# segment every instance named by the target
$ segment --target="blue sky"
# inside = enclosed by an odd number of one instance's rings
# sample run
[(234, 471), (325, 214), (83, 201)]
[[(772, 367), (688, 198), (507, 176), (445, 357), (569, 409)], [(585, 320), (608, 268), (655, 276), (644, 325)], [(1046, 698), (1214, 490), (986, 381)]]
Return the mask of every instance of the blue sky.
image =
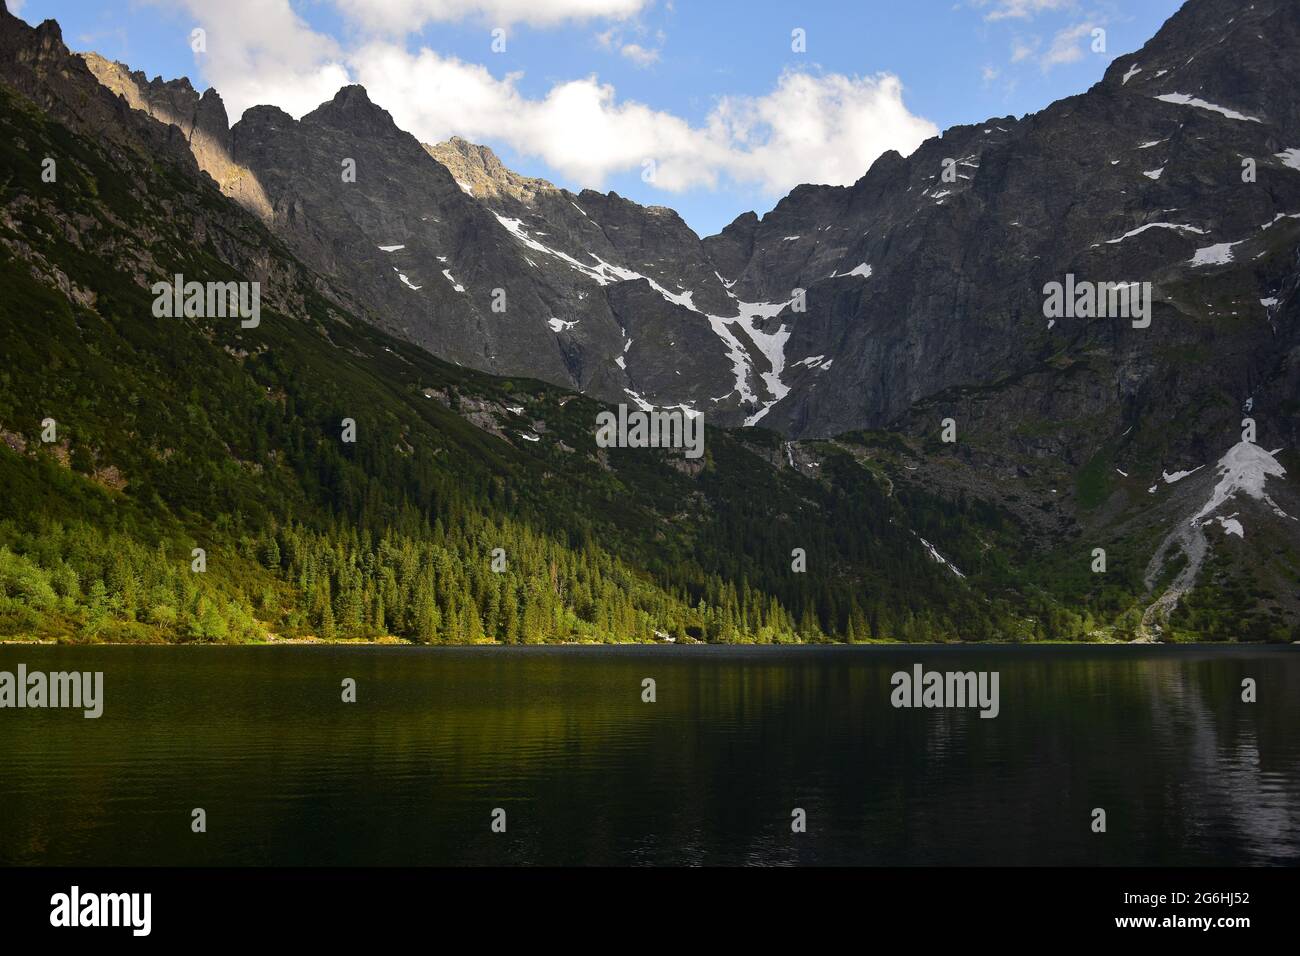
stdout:
[[(909, 151), (935, 129), (1038, 110), (1056, 99), (1087, 90), (1115, 57), (1139, 48), (1180, 5), (1178, 0), (899, 0), (791, 3), (774, 0), (123, 0), (111, 4), (77, 0), (9, 0), (27, 22), (56, 18), (73, 50), (93, 50), (155, 76), (188, 76), (197, 87), (215, 86), (233, 109), (270, 101), (299, 116), (345, 82), (358, 81), (405, 127), (427, 142), (456, 134), (491, 145), (511, 168), (569, 187), (611, 189), (643, 203), (673, 206), (701, 235), (715, 232), (745, 210), (766, 211), (797, 182), (852, 182), (885, 147)], [(191, 29), (206, 30), (204, 52), (191, 51)], [(794, 29), (805, 30), (806, 52), (792, 50)], [(1092, 51), (1095, 29), (1105, 29), (1105, 53)], [(504, 31), (505, 50), (492, 50), (494, 27)]]

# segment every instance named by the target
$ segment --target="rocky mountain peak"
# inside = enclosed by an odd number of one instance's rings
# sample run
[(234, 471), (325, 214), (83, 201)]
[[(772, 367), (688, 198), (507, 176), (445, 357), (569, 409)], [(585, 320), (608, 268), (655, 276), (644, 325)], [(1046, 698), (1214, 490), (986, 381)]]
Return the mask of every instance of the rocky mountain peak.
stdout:
[[(195, 117), (198, 111), (201, 98), (187, 78), (164, 80), (159, 76), (150, 81), (142, 71), (133, 71), (126, 65), (118, 61), (111, 61), (94, 52), (79, 54), (89, 69), (104, 87), (124, 98), (131, 107), (153, 115), (155, 119), (180, 127), (187, 136), (191, 136)], [(208, 135), (223, 139), (228, 133), (228, 122), (223, 105), (214, 89), (205, 94), (215, 98), (221, 108), (215, 124), (205, 129)], [(212, 123), (211, 98), (204, 110), (207, 118)]]
[(61, 29), (58, 23), (52, 19), (44, 21), (35, 28), (30, 27), (23, 21), (9, 12), (5, 4), (0, 4), (0, 55), (18, 67), (32, 67), (37, 68), (61, 61), (66, 56), (67, 50), (63, 43)]
[[(60, 25), (54, 19), (47, 19), (34, 28), (29, 28), (26, 23), (9, 11), (6, 4), (0, 4), (0, 24), (5, 38), (22, 40), (22, 45), (28, 52), (26, 59), (30, 62), (33, 58), (31, 54), (60, 57), (66, 54)], [(16, 52), (17, 46), (6, 43), (6, 52)]]
[(508, 196), (527, 205), (533, 205), (539, 193), (554, 193), (558, 188), (544, 179), (522, 176), (507, 168), (490, 147), (472, 143), (457, 135), (446, 141), (436, 144), (422, 144), (426, 152), (449, 170), (463, 189), (480, 199), (491, 199)]
[(302, 123), (321, 125), (363, 136), (388, 137), (395, 135), (405, 135), (399, 128), (388, 111), (373, 103), (364, 87), (357, 84), (341, 87), (332, 100), (303, 116)]
[(253, 127), (270, 126), (289, 126), (296, 125), (297, 121), (289, 114), (279, 107), (271, 105), (260, 105), (249, 108), (245, 111), (236, 126), (244, 125)]
[(1300, 41), (1300, 30), (1294, 0), (1262, 0), (1247, 5), (1232, 0), (1189, 0), (1138, 52), (1117, 58), (1108, 69), (1101, 85), (1125, 94), (1147, 96), (1178, 104), (1195, 99), (1259, 121), (1268, 121), (1292, 133), (1300, 127), (1300, 107), (1294, 94), (1300, 71), (1294, 52)]
[(135, 150), (145, 141), (149, 151), (180, 161), (184, 165), (194, 165), (184, 138), (171, 127), (135, 113), (122, 98), (103, 88), (82, 59), (71, 54), (63, 42), (61, 29), (55, 21), (47, 20), (33, 28), (0, 5), (0, 78), (16, 91), (28, 97), (53, 117), (79, 128), (96, 130), (98, 136)]
[(184, 136), (200, 168), (212, 178), (223, 192), (265, 220), (271, 217), (271, 205), (255, 176), (232, 160), (233, 144), (227, 112), (220, 96), (215, 89), (208, 88), (201, 96), (186, 77), (165, 81), (159, 76), (149, 81), (143, 72), (131, 70), (125, 65), (91, 52), (78, 55), (89, 70), (104, 88), (122, 98), (131, 109), (145, 113), (162, 123), (177, 128)]

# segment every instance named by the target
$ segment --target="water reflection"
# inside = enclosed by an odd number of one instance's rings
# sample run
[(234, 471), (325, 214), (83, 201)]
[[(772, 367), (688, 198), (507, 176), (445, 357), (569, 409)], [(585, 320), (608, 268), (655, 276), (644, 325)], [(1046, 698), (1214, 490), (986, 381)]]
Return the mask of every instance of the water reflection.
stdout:
[[(46, 648), (0, 646), (0, 668), (105, 670), (106, 713), (97, 721), (66, 712), (0, 710), (0, 864), (275, 864), (722, 863), (731, 864), (1256, 864), (1300, 861), (1300, 744), (1300, 659), (1293, 648), (759, 648), (444, 649), (378, 648)], [(998, 670), (1001, 715), (981, 721), (976, 710), (891, 708), (890, 675), (918, 663), (935, 670)], [(207, 810), (208, 833), (190, 833), (191, 808)], [(493, 807), (508, 811), (506, 835), (488, 829)], [(1242, 678), (1257, 680), (1259, 703), (1241, 703)], [(358, 703), (341, 703), (340, 681), (357, 679)], [(1090, 832), (1092, 808), (1106, 808), (1108, 833)], [(657, 703), (641, 702), (642, 678), (657, 679)], [(807, 811), (808, 833), (791, 833), (791, 810)]]

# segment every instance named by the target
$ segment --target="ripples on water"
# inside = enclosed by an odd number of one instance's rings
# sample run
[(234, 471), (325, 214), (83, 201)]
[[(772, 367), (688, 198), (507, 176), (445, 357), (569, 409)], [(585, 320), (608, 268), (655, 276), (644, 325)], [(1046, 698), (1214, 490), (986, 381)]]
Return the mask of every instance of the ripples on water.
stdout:
[[(104, 670), (106, 705), (99, 721), (64, 711), (0, 710), (0, 863), (11, 864), (936, 864), (1259, 864), (1300, 862), (1300, 658), (1294, 648), (623, 648), (435, 649), (359, 647), (48, 648), (0, 646), (0, 670)], [(919, 662), (934, 670), (998, 670), (1002, 713), (983, 721), (976, 710), (896, 710), (889, 705), (890, 675)], [(358, 680), (358, 703), (339, 701), (344, 676)], [(193, 807), (207, 810), (208, 833), (189, 832)], [(1243, 677), (1257, 680), (1259, 703), (1240, 702)], [(507, 810), (508, 833), (489, 831), (492, 808)], [(1107, 809), (1108, 833), (1089, 830), (1093, 807)], [(790, 833), (794, 807), (808, 811), (808, 833)], [(658, 703), (641, 703), (642, 678), (656, 678)]]

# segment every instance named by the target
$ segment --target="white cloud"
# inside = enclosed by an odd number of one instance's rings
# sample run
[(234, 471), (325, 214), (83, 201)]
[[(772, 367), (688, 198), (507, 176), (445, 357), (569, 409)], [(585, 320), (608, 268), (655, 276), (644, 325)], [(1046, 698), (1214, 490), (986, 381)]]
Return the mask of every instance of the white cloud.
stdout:
[(550, 26), (563, 22), (606, 18), (621, 19), (635, 15), (649, 5), (650, 0), (334, 0), (336, 6), (357, 25), (393, 34), (406, 34), (420, 30), (427, 23), (475, 20), (494, 26), (504, 27), (519, 23), (537, 26)]
[[(639, 67), (648, 67), (659, 61), (661, 56), (661, 48), (649, 47), (637, 42), (624, 43), (623, 38), (624, 29), (616, 27), (612, 27), (596, 35), (596, 39), (600, 46), (609, 51), (616, 51)], [(661, 47), (666, 40), (666, 34), (661, 30), (656, 32), (656, 39)], [(649, 33), (641, 24), (633, 24), (634, 31), (640, 35)]]
[(1025, 39), (1017, 38), (1013, 40), (1011, 61), (1013, 64), (1021, 62), (1033, 56), (1041, 44), (1041, 38), (1033, 37), (1035, 38)]
[(391, 111), (398, 124), (428, 143), (457, 134), (472, 140), (504, 142), (517, 152), (538, 158), (562, 175), (584, 186), (599, 187), (615, 173), (640, 170), (647, 159), (656, 162), (656, 186), (671, 191), (717, 184), (723, 175), (778, 194), (802, 182), (848, 184), (860, 177), (879, 154), (891, 148), (907, 153), (938, 131), (932, 124), (909, 113), (902, 99), (902, 84), (892, 75), (861, 78), (787, 71), (765, 96), (722, 98), (702, 126), (693, 126), (678, 116), (632, 101), (620, 101), (614, 88), (593, 76), (559, 83), (541, 99), (528, 99), (516, 89), (516, 77), (494, 78), (484, 67), (442, 57), (426, 48), (414, 56), (391, 44), (371, 44), (352, 57), (358, 79), (375, 101)]
[(975, 5), (980, 8), (993, 7), (985, 16), (986, 21), (994, 21), (1013, 19), (1030, 19), (1043, 12), (1069, 9), (1075, 7), (1075, 0), (975, 0)]
[(619, 53), (639, 66), (644, 67), (650, 66), (660, 59), (660, 50), (646, 48), (636, 43), (630, 43), (623, 46)]
[(802, 182), (844, 185), (857, 181), (880, 154), (892, 148), (906, 155), (939, 131), (935, 125), (910, 113), (904, 103), (902, 82), (894, 75), (881, 73), (873, 77), (851, 77), (835, 74), (821, 76), (789, 70), (781, 76), (775, 89), (761, 97), (725, 98), (709, 118), (710, 137), (725, 144), (728, 150), (727, 171), (736, 179), (754, 181), (770, 192), (782, 192)]
[(25, 0), (5, 0), (5, 4), (9, 12), (15, 16), (19, 15), (25, 3)]
[(1056, 67), (1082, 61), (1086, 57), (1097, 23), (1083, 22), (1060, 30), (1055, 34), (1046, 49), (1042, 50), (1042, 38), (1037, 36), (1025, 38), (1017, 37), (1013, 39), (1010, 63), (1015, 64), (1030, 60), (1036, 61), (1044, 73)]
[(272, 103), (297, 117), (332, 98), (339, 88), (349, 82), (347, 69), (342, 62), (343, 52), (331, 37), (313, 32), (284, 0), (190, 0), (185, 4), (195, 18), (195, 23), (207, 32), (206, 53), (195, 55), (198, 66), (224, 99), (233, 121), (249, 106)]
[[(592, 75), (555, 83), (542, 97), (528, 97), (518, 89), (519, 73), (497, 78), (485, 67), (423, 48), (414, 53), (401, 44), (375, 38), (349, 50), (314, 32), (281, 0), (186, 0), (209, 32), (208, 53), (200, 62), (206, 78), (222, 94), (233, 118), (258, 103), (271, 103), (298, 117), (333, 97), (338, 88), (352, 81), (364, 85), (373, 101), (390, 112), (399, 126), (426, 142), (438, 142), (456, 134), (475, 141), (507, 145), (519, 154), (539, 159), (570, 182), (600, 188), (614, 174), (640, 171), (648, 158), (656, 163), (655, 186), (670, 191), (716, 186), (724, 177), (778, 194), (804, 182), (846, 184), (856, 181), (882, 152), (893, 148), (906, 155), (938, 129), (906, 108), (901, 81), (891, 74), (858, 77), (787, 70), (764, 96), (722, 97), (701, 125), (636, 101), (620, 100), (613, 86)], [(203, 11), (222, 11), (205, 22)]]
[(1084, 39), (1090, 39), (1095, 26), (1092, 22), (1085, 22), (1060, 30), (1054, 37), (1048, 49), (1040, 59), (1039, 63), (1045, 72), (1056, 66), (1082, 61), (1085, 56), (1085, 50), (1081, 43)]

